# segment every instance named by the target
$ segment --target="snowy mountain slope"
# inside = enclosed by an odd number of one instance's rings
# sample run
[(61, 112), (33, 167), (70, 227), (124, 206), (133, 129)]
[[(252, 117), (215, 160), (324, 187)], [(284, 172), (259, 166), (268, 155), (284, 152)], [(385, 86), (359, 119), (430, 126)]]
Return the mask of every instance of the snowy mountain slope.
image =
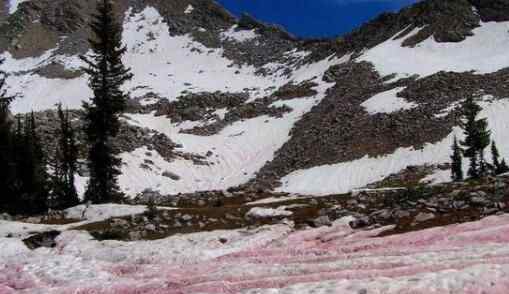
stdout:
[[(403, 42), (407, 39), (396, 39), (392, 38), (381, 44), (365, 52), (358, 60), (371, 62), (383, 77), (395, 73), (402, 77), (416, 74), (420, 76), (428, 76), (440, 71), (466, 72), (471, 70), (481, 73), (491, 73), (509, 66), (509, 57), (505, 50), (509, 45), (509, 22), (481, 22), (479, 27), (474, 29), (471, 36), (459, 43), (440, 43), (431, 37), (413, 47), (404, 47)], [(420, 32), (423, 28), (416, 28), (405, 38), (410, 38)]]
[[(129, 112), (125, 114), (124, 123), (136, 130), (147, 129), (142, 141), (160, 146), (156, 151), (147, 145), (129, 146), (122, 155), (124, 166), (120, 180), (123, 191), (133, 197), (147, 189), (173, 194), (210, 190), (222, 190), (234, 187), (268, 189), (313, 194), (339, 193), (362, 187), (400, 172), (413, 165), (424, 166), (448, 163), (451, 135), (458, 132), (458, 103), (470, 95), (490, 97), (492, 101), (483, 104), (502, 154), (509, 157), (509, 139), (503, 130), (508, 123), (505, 118), (509, 60), (505, 51), (509, 44), (508, 20), (495, 9), (509, 9), (505, 0), (490, 3), (462, 0), (443, 1), (427, 0), (396, 13), (383, 15), (342, 38), (335, 40), (299, 40), (281, 30), (249, 18), (237, 20), (212, 1), (175, 0), (147, 2), (137, 1), (117, 1), (124, 31), (123, 36), (128, 51), (123, 61), (133, 69), (134, 79), (124, 86), (131, 96)], [(8, 40), (0, 49), (6, 61), (2, 68), (10, 73), (7, 83), (9, 94), (20, 94), (11, 109), (16, 113), (50, 110), (58, 102), (77, 110), (91, 95), (86, 78), (79, 70), (80, 62), (77, 56), (87, 52), (85, 25), (93, 2), (30, 0), (12, 3), (3, 0), (11, 14), (0, 26), (1, 38)], [(231, 101), (242, 95), (247, 98), (239, 103), (220, 103), (208, 97), (216, 91)], [(72, 26), (69, 19), (55, 11), (58, 4), (70, 15), (76, 15), (76, 25)], [(49, 33), (47, 42), (34, 42), (41, 30)], [(159, 141), (162, 135), (172, 144), (164, 149)], [(78, 181), (82, 192), (87, 180), (83, 173)], [(191, 94), (197, 95), (207, 103), (196, 105)], [(438, 171), (435, 180), (445, 181), (445, 173)], [(178, 103), (178, 118), (172, 103)], [(203, 116), (195, 119), (190, 113)]]

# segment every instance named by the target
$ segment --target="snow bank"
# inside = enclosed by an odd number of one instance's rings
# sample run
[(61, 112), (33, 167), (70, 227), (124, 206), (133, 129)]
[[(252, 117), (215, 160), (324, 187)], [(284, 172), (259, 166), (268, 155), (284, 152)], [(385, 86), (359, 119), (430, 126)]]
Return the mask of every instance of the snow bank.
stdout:
[[(453, 132), (445, 139), (435, 144), (426, 144), (420, 151), (413, 148), (399, 148), (394, 153), (378, 157), (366, 157), (354, 161), (316, 167), (304, 170), (295, 171), (282, 179), (282, 186), (277, 191), (312, 195), (323, 195), (349, 192), (353, 189), (360, 188), (372, 183), (379, 181), (390, 175), (401, 171), (410, 166), (442, 164), (450, 161), (451, 145), (455, 135), (459, 138), (463, 138), (463, 133), (459, 128), (455, 128)], [(504, 99), (491, 102), (486, 101), (481, 103), (483, 110), (479, 116), (488, 118), (489, 127), (492, 131), (492, 137), (499, 145), (501, 155), (509, 159), (509, 137), (507, 133), (509, 126), (509, 117), (505, 114), (509, 113), (509, 99)], [(444, 181), (444, 172), (439, 180)], [(465, 169), (468, 163), (464, 161)]]
[(384, 92), (380, 93), (367, 100), (361, 104), (366, 110), (370, 114), (384, 113), (388, 114), (404, 110), (406, 110), (418, 107), (418, 105), (412, 102), (408, 102), (403, 98), (397, 97), (397, 94), (406, 88), (400, 87)]
[(0, 221), (0, 238), (10, 236), (20, 238), (26, 237), (37, 233), (55, 230), (61, 231), (70, 230), (75, 227), (94, 222), (97, 222), (109, 219), (115, 217), (119, 217), (140, 214), (146, 210), (146, 206), (138, 205), (105, 204), (104, 204), (99, 205), (91, 205), (87, 207), (84, 205), (79, 205), (65, 210), (66, 217), (70, 219), (82, 220), (79, 222), (62, 225), (53, 225), (35, 224), (22, 222), (8, 221)]
[(146, 211), (147, 207), (142, 205), (132, 205), (110, 204), (98, 204), (89, 206), (85, 205), (79, 205), (65, 210), (66, 217), (72, 219), (83, 219), (89, 221), (96, 222), (105, 220), (113, 217), (117, 217), (131, 215), (140, 214)]
[[(396, 73), (400, 77), (410, 76), (416, 74), (424, 77), (443, 70), (447, 71), (462, 72), (474, 70), (480, 73), (490, 73), (509, 66), (509, 56), (506, 51), (509, 46), (509, 22), (482, 22), (480, 27), (473, 30), (474, 35), (459, 43), (438, 43), (431, 37), (413, 48), (407, 47), (402, 47), (403, 38), (397, 40), (391, 39), (365, 52), (358, 60), (372, 62), (380, 74), (384, 76)], [(410, 35), (417, 33), (421, 29), (417, 28)]]

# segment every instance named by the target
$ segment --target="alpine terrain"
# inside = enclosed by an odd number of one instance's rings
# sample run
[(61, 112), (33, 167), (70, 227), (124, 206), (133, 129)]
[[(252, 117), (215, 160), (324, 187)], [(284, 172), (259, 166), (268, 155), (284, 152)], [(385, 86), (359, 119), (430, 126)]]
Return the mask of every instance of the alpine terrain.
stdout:
[(48, 167), (47, 176), (55, 178), (55, 160), (63, 151), (59, 136), (65, 126), (77, 161), (69, 168), (77, 198), (66, 207), (51, 207), (47, 213), (3, 213), (0, 199), (0, 293), (464, 293), (509, 293), (509, 214), (509, 174), (504, 158), (509, 159), (509, 0), (423, 0), (396, 13), (384, 13), (345, 36), (327, 39), (302, 39), (278, 26), (264, 23), (246, 14), (238, 18), (212, 0), (115, 0), (111, 2), (125, 49), (120, 60), (128, 71), (120, 88), (127, 98), (119, 116), (119, 133), (112, 137), (112, 148), (119, 159), (118, 190), (125, 196), (115, 203), (94, 203), (85, 191), (95, 171), (90, 169), (90, 122), (98, 95), (89, 61), (97, 57), (101, 44), (94, 44), (90, 25), (106, 0), (0, 0), (0, 72), (5, 72), (4, 97), (13, 97), (6, 112), (14, 133), (35, 134)]

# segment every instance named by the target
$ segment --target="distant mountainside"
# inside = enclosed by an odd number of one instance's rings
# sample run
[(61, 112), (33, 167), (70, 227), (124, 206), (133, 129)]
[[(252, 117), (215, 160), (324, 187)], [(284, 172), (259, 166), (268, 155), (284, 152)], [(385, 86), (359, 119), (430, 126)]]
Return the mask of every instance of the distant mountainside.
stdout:
[[(395, 13), (385, 13), (341, 38), (313, 40), (296, 38), (280, 27), (262, 23), (246, 15), (238, 19), (212, 0), (116, 0), (117, 8), (123, 24), (124, 42), (128, 49), (124, 61), (133, 70), (134, 78), (124, 89), (130, 92), (129, 110), (123, 117), (124, 126), (118, 142), (124, 164), (120, 183), (123, 190), (132, 197), (149, 190), (169, 195), (202, 191), (234, 189), (272, 190), (315, 195), (347, 192), (356, 188), (395, 186), (421, 182), (437, 183), (450, 180), (447, 168), (453, 135), (463, 136), (458, 127), (460, 112), (456, 106), (468, 96), (478, 97), (503, 156), (509, 157), (509, 14), (509, 0), (425, 0)], [(87, 54), (88, 20), (96, 2), (91, 0), (4, 0), (0, 6), (0, 57), (7, 59), (1, 67), (10, 74), (7, 81), (9, 94), (19, 94), (11, 109), (15, 114), (36, 111), (47, 146), (51, 151), (56, 118), (52, 110), (58, 101), (72, 109), (76, 124), (80, 125), (81, 103), (91, 97), (78, 55)], [(83, 167), (77, 180), (82, 191), (87, 178), (87, 171)]]

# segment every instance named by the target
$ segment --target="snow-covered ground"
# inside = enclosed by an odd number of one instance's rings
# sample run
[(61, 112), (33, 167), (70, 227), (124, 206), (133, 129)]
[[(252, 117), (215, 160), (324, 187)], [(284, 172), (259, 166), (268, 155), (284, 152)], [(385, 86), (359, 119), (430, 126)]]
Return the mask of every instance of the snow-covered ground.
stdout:
[[(268, 161), (272, 160), (275, 152), (289, 139), (289, 133), (295, 122), (305, 113), (320, 100), (322, 96), (318, 96), (307, 99), (297, 99), (284, 102), (294, 110), (281, 119), (264, 116), (244, 121), (237, 122), (227, 127), (216, 135), (205, 137), (179, 133), (181, 126), (172, 124), (170, 120), (164, 117), (156, 117), (152, 115), (129, 115), (129, 122), (139, 126), (147, 127), (167, 135), (175, 142), (183, 145), (182, 151), (203, 155), (210, 151), (214, 154), (208, 158), (210, 165), (196, 165), (192, 160), (180, 159), (167, 162), (155, 152), (150, 157), (146, 155), (146, 147), (122, 155), (124, 165), (120, 179), (121, 186), (129, 195), (134, 195), (149, 187), (162, 193), (183, 193), (204, 190), (226, 189), (247, 182)], [(157, 167), (150, 170), (138, 168), (146, 159), (151, 159)], [(169, 171), (180, 176), (180, 180), (176, 181), (162, 175), (165, 171)]]
[(394, 89), (384, 92), (378, 94), (367, 100), (361, 104), (366, 110), (371, 115), (379, 113), (385, 113), (387, 114), (410, 109), (417, 107), (418, 105), (412, 102), (408, 102), (403, 98), (397, 97), (397, 93), (398, 93), (404, 90), (404, 87), (399, 87)]
[(135, 205), (107, 204), (103, 204), (99, 205), (79, 205), (65, 210), (65, 214), (67, 219), (77, 220), (79, 222), (62, 225), (50, 225), (26, 223), (0, 220), (0, 238), (10, 236), (22, 238), (39, 232), (43, 232), (53, 230), (66, 230), (86, 224), (106, 220), (113, 217), (119, 217), (144, 213), (143, 212), (147, 210), (147, 206)]
[(481, 221), (385, 237), (375, 237), (386, 228), (370, 231), (353, 231), (347, 224), (349, 219), (338, 220), (333, 226), (294, 232), (289, 226), (283, 224), (251, 230), (217, 231), (175, 236), (155, 241), (120, 242), (114, 241), (95, 241), (85, 232), (65, 231), (57, 239), (57, 248), (42, 248), (30, 252), (17, 238), (0, 238), (0, 293), (166, 293), (182, 294), (205, 293), (244, 293), (257, 294), (292, 293), (298, 294), (313, 293), (380, 293), (391, 294), (412, 293), (417, 294), (476, 293), (504, 294), (509, 292), (509, 215), (488, 217)]
[[(349, 192), (353, 189), (364, 187), (368, 184), (379, 181), (392, 174), (400, 172), (409, 166), (416, 166), (450, 163), (451, 147), (455, 134), (459, 139), (463, 138), (463, 133), (458, 127), (453, 132), (443, 140), (435, 144), (427, 144), (421, 149), (417, 150), (413, 148), (400, 148), (391, 154), (374, 158), (367, 156), (358, 160), (329, 165), (319, 166), (309, 169), (295, 171), (282, 179), (283, 186), (277, 191), (303, 194), (320, 195)], [(509, 158), (509, 137), (507, 133), (509, 126), (509, 117), (505, 114), (509, 113), (509, 99), (504, 99), (491, 102), (485, 100), (481, 104), (483, 110), (479, 116), (488, 118), (489, 127), (492, 131), (492, 137), (497, 143), (502, 157)], [(429, 179), (435, 182), (446, 182), (444, 171)], [(465, 160), (465, 172), (468, 164)]]
[(506, 49), (509, 45), (509, 22), (482, 22), (480, 27), (473, 30), (474, 35), (459, 43), (438, 43), (431, 37), (412, 48), (402, 46), (403, 41), (409, 36), (417, 33), (421, 28), (416, 29), (406, 37), (397, 40), (391, 39), (365, 52), (358, 60), (371, 62), (375, 65), (376, 69), (383, 77), (395, 73), (400, 77), (410, 76), (416, 74), (424, 77), (440, 71), (464, 72), (473, 70), (482, 73), (490, 73), (509, 66), (509, 56)]
[[(255, 74), (257, 69), (252, 66), (232, 66), (232, 61), (224, 57), (222, 49), (210, 49), (193, 40), (189, 35), (179, 36), (170, 36), (168, 25), (156, 9), (150, 6), (138, 13), (127, 12), (123, 27), (123, 41), (129, 50), (124, 57), (125, 64), (131, 68), (135, 78), (124, 87), (134, 98), (152, 92), (166, 98), (173, 100), (184, 92), (220, 91), (227, 92), (243, 92), (248, 88), (253, 98), (263, 97), (275, 91), (274, 87), (279, 87), (290, 80), (279, 75), (263, 76)], [(69, 108), (80, 108), (82, 101), (87, 101), (92, 94), (87, 85), (87, 80), (85, 76), (73, 79), (49, 79), (34, 73), (27, 72), (55, 62), (60, 63), (70, 70), (77, 70), (82, 64), (78, 57), (58, 55), (53, 48), (37, 57), (17, 59), (7, 52), (0, 55), (6, 61), (0, 68), (11, 74), (7, 81), (8, 94), (20, 94), (12, 106), (12, 112), (20, 113), (43, 110), (53, 108), (56, 103), (61, 102)], [(222, 34), (223, 38), (235, 40), (241, 42), (257, 36), (254, 31), (237, 30), (233, 27)], [(312, 78), (313, 74), (319, 75), (329, 67), (312, 69), (307, 73), (308, 67), (296, 72), (294, 78), (302, 80)], [(331, 65), (330, 61), (316, 65)], [(291, 52), (296, 56), (300, 56), (298, 52)]]

